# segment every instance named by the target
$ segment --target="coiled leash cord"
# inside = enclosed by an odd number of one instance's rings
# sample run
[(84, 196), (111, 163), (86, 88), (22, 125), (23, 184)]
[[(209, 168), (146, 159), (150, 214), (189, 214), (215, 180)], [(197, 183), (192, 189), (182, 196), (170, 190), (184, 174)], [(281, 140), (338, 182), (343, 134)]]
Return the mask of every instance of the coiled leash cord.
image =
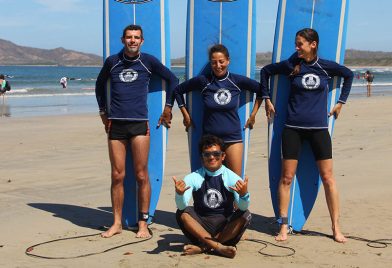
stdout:
[[(256, 239), (248, 239), (248, 238), (243, 241), (248, 241), (258, 243), (264, 245), (264, 247), (259, 250), (258, 253), (265, 256), (272, 257), (286, 257), (293, 256), (296, 252), (294, 248), (289, 247), (275, 244), (264, 240)], [(264, 249), (268, 247), (268, 245), (274, 246), (280, 248), (286, 249), (290, 251), (292, 252), (287, 254), (282, 255), (270, 254), (262, 252)]]
[(102, 232), (88, 235), (83, 235), (71, 237), (56, 239), (36, 244), (29, 247), (25, 250), (25, 254), (28, 256), (46, 259), (72, 259), (79, 258), (96, 255), (108, 252), (129, 245), (141, 243), (151, 239), (153, 236), (152, 230), (148, 229), (151, 236), (148, 238), (127, 243), (117, 246), (106, 249), (102, 251), (84, 254), (79, 255), (75, 256), (67, 257), (64, 256), (56, 257), (45, 256), (32, 253), (33, 250), (38, 247), (42, 245), (53, 243), (55, 242), (69, 240), (81, 238), (97, 236), (97, 235), (101, 235), (101, 233)]
[[(360, 237), (354, 236), (346, 236), (347, 239), (357, 240), (358, 241), (367, 242), (366, 246), (374, 248), (386, 248), (390, 245), (392, 244), (392, 239), (386, 238), (388, 239), (380, 239), (372, 240)], [(324, 236), (329, 238), (334, 239), (332, 235), (328, 235), (320, 232), (303, 230), (299, 232), (294, 232), (294, 234), (299, 234), (309, 236)]]
[[(286, 257), (293, 256), (296, 252), (294, 248), (289, 247), (275, 244), (264, 240), (256, 239), (245, 239), (245, 241), (253, 242), (258, 243), (264, 245), (258, 252), (260, 254), (270, 257)], [(392, 245), (392, 239), (380, 239), (372, 240), (360, 237), (354, 236), (346, 236), (347, 239), (350, 239), (359, 241), (366, 242), (368, 247), (377, 248), (386, 248), (390, 245)], [(287, 254), (270, 254), (262, 252), (262, 251), (268, 247), (268, 245), (270, 245), (276, 247), (291, 251)], [(333, 236), (318, 232), (314, 231), (310, 231), (302, 230), (304, 231), (297, 232), (293, 232), (293, 234), (296, 234), (308, 236), (322, 236), (327, 237), (333, 239)]]

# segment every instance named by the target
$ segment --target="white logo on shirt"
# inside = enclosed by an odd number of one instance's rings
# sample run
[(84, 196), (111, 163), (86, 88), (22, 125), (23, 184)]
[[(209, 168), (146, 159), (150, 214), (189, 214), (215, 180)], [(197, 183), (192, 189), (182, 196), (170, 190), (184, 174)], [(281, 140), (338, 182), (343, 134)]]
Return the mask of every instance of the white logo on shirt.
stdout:
[(222, 88), (221, 88), (214, 94), (214, 98), (215, 102), (219, 104), (220, 105), (224, 105), (228, 104), (231, 100), (231, 94), (229, 90)]
[(120, 73), (119, 77), (122, 82), (131, 82), (135, 81), (138, 77), (138, 73), (135, 70), (131, 69), (125, 69)]
[(207, 207), (212, 208), (216, 208), (220, 206), (223, 201), (223, 199), (222, 195), (218, 190), (211, 188), (210, 190), (209, 188), (204, 196), (204, 203)]
[(312, 74), (307, 74), (302, 77), (302, 83), (303, 87), (309, 90), (317, 89), (319, 87), (320, 83), (320, 79), (318, 75)]

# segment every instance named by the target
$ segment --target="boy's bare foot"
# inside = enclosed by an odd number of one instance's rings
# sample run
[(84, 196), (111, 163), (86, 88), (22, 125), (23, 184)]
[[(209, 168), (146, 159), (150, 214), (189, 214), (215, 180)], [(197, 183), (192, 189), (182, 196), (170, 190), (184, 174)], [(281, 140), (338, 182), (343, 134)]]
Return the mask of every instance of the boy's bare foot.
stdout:
[(150, 238), (151, 236), (150, 231), (149, 233), (147, 222), (143, 221), (139, 221), (138, 225), (139, 227), (138, 231), (136, 235), (136, 238)]
[(204, 252), (204, 250), (200, 247), (195, 245), (189, 244), (187, 245), (185, 245), (183, 249), (183, 255), (191, 255), (200, 254)]
[(113, 224), (109, 229), (101, 234), (101, 237), (104, 238), (109, 238), (113, 236), (113, 235), (120, 234), (122, 231), (122, 225), (120, 224), (121, 225), (115, 224)]
[(228, 258), (234, 258), (236, 254), (236, 248), (232, 246), (227, 246), (220, 244), (218, 244), (220, 245), (216, 248), (214, 250), (221, 255)]
[(287, 224), (282, 224), (278, 235), (275, 238), (275, 240), (280, 242), (285, 241), (286, 241), (288, 237), (287, 233), (288, 234)]

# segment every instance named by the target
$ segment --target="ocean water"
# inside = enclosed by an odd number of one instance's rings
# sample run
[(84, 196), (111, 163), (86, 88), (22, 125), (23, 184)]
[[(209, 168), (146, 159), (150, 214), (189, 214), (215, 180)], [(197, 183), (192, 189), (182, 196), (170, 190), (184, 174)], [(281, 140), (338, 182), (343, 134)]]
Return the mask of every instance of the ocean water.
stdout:
[[(100, 70), (100, 67), (74, 67), (52, 66), (0, 66), (0, 72), (9, 76), (7, 79), (11, 85), (11, 91), (7, 93), (5, 98), (0, 97), (0, 116), (18, 117), (71, 114), (92, 113), (97, 113), (97, 107), (94, 90), (96, 78)], [(375, 76), (372, 94), (377, 95), (381, 95), (392, 94), (392, 67), (384, 68), (368, 68)], [(366, 84), (361, 76), (368, 69), (362, 68), (351, 68), (356, 75), (350, 95), (350, 98), (362, 97), (366, 96)], [(173, 67), (172, 69), (182, 83), (185, 75), (185, 68), (181, 67)], [(64, 76), (71, 78), (68, 82), (67, 88), (63, 89), (59, 82), (60, 78)], [(255, 79), (259, 80), (259, 70), (255, 70)]]

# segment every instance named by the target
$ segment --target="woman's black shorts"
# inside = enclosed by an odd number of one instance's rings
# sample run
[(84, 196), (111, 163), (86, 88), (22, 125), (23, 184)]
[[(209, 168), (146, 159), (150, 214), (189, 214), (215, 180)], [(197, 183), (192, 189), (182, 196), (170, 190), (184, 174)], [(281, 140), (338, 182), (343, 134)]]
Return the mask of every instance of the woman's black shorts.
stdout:
[(291, 128), (285, 127), (282, 134), (282, 150), (283, 158), (287, 160), (288, 159), (298, 160), (300, 155), (301, 148), (303, 143), (306, 139), (309, 143), (313, 152), (316, 161), (321, 160), (332, 159), (332, 147), (331, 138), (328, 129), (301, 129)]

